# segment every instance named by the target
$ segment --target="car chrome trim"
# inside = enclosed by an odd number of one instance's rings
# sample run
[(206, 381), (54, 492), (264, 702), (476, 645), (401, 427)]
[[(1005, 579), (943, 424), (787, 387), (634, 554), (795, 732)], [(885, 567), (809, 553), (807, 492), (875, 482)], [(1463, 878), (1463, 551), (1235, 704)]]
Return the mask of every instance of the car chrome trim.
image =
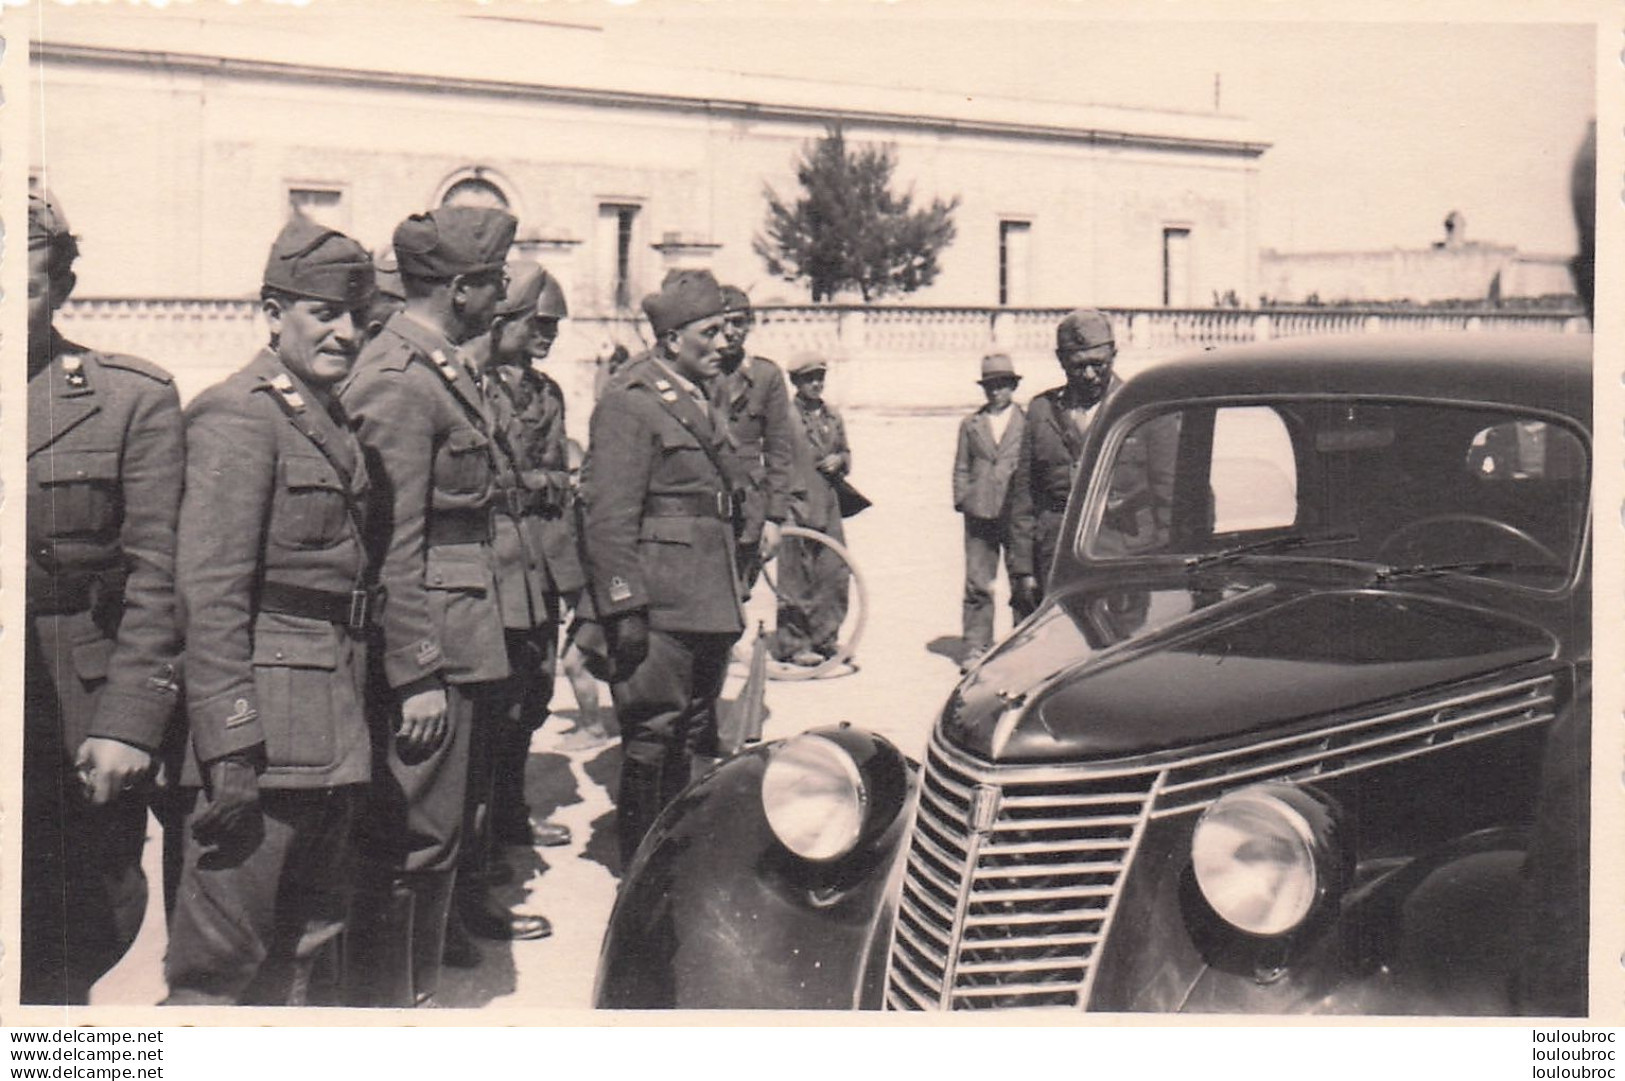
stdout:
[[(1100, 949), (1110, 933), (1123, 883), (1150, 821), (1204, 809), (1226, 790), (1261, 780), (1308, 781), (1352, 773), (1554, 720), (1560, 700), (1558, 675), (1548, 672), (1445, 693), (1373, 714), (1337, 717), (1295, 734), (1219, 751), (1160, 755), (1137, 766), (1123, 762), (1001, 765), (984, 762), (947, 743), (936, 729), (927, 748), (890, 955), (885, 1003), (891, 1009), (1013, 1008), (1047, 1006), (1089, 1007)], [(998, 789), (997, 806), (987, 833), (980, 832), (972, 804), (988, 786)]]

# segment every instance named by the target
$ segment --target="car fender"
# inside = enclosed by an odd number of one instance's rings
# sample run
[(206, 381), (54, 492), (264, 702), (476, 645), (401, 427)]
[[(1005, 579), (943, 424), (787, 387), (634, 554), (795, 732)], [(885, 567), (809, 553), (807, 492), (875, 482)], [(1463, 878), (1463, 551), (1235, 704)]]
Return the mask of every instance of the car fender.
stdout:
[[(767, 744), (736, 755), (686, 789), (660, 816), (623, 879), (602, 946), (594, 998), (600, 1008), (880, 1008), (896, 893), (916, 784), (913, 769), (897, 768), (907, 780), (888, 823), (847, 855), (824, 866), (798, 857), (777, 840), (762, 808), (762, 777), (777, 744)], [(886, 741), (846, 727), (842, 737), (860, 745), (865, 740), (904, 761)]]

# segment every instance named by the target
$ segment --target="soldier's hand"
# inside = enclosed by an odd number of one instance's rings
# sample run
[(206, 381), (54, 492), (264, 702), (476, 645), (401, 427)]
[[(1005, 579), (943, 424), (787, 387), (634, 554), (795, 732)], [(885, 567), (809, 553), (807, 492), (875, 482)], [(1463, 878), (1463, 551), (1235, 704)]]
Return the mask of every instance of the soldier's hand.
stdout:
[(641, 611), (626, 613), (615, 618), (608, 628), (608, 633), (614, 677), (617, 681), (629, 678), (647, 656), (649, 645), (649, 630), (647, 616)]
[(88, 737), (77, 748), (75, 763), (76, 771), (91, 803), (95, 805), (107, 804), (148, 778), (154, 759), (147, 751), (119, 740), (102, 737)]
[(760, 558), (764, 563), (773, 559), (781, 542), (781, 527), (779, 523), (767, 520), (763, 525), (762, 533), (759, 544)]
[(1017, 575), (1011, 582), (1011, 606), (1019, 618), (1023, 618), (1037, 607), (1039, 598), (1036, 578), (1031, 575)]
[(249, 840), (263, 827), (260, 811), (257, 762), (248, 754), (230, 754), (208, 763), (205, 768), (205, 789), (209, 803), (193, 822), (193, 835), (202, 844), (211, 846), (222, 845), (234, 839)]
[(446, 692), (437, 677), (411, 684), (402, 689), (401, 718), (396, 731), (397, 742), (402, 752), (409, 756), (425, 755), (437, 748), (448, 732)]
[(815, 467), (822, 473), (829, 475), (837, 475), (844, 469), (844, 459), (842, 454), (838, 452), (832, 452), (819, 460)]

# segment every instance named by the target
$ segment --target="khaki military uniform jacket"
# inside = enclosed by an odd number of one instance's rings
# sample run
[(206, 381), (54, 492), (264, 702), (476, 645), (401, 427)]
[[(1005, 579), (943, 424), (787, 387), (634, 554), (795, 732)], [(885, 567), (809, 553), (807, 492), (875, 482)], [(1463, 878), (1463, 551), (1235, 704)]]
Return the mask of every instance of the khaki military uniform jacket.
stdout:
[(61, 729), (43, 733), (71, 759), (86, 736), (113, 738), (151, 751), (159, 749), (177, 709), (180, 640), (174, 600), (175, 531), (183, 478), (182, 420), (177, 392), (167, 372), (138, 358), (91, 352), (52, 334), (50, 364), (29, 380), (27, 404), (27, 522), (26, 601), (35, 656), (46, 668), (57, 697), (56, 710), (29, 704), (24, 723)]
[(366, 583), (363, 535), (369, 477), (360, 448), (341, 411), (329, 411), (268, 350), (240, 371), (199, 395), (186, 410), (187, 479), (179, 526), (177, 579), (188, 641), (187, 695), (193, 753), (183, 779), (198, 784), (203, 763), (262, 744), (269, 764), (260, 784), (273, 788), (308, 788), (364, 783), (370, 779), (370, 747), (361, 701), (366, 668), (363, 634), (328, 619), (276, 610), (270, 592), (287, 586), (343, 598)]
[(570, 471), (564, 395), (556, 381), (534, 368), (503, 365), (496, 373), (512, 404), (517, 426), (515, 444), (535, 494), (529, 521), (533, 546), (540, 555), (547, 578), (547, 591), (556, 594), (571, 594), (585, 585), (576, 524), (575, 492)]
[[(1010, 491), (1011, 537), (1007, 568), (1011, 575), (1047, 576), (1049, 566), (1035, 567), (1035, 551), (1053, 554), (1063, 515), (1083, 446), (1084, 434), (1073, 420), (1068, 387), (1062, 384), (1034, 397), (1027, 407), (1017, 466)], [(1090, 422), (1100, 413), (1098, 402), (1084, 414)], [(1122, 384), (1114, 376), (1101, 400)]]
[(381, 620), (383, 673), (391, 687), (400, 687), (435, 673), (449, 683), (464, 684), (501, 680), (508, 675), (503, 619), (498, 602), (491, 530), (494, 467), (490, 419), (481, 395), (452, 345), (442, 334), (401, 312), (367, 345), (339, 395), (365, 451), (376, 496), (369, 518), (369, 548), (380, 561), (380, 581), (387, 593)]
[(529, 630), (549, 623), (548, 575), (533, 523), (539, 503), (546, 498), (547, 479), (526, 466), (516, 408), (509, 391), (495, 371), (487, 367), (480, 382), (491, 418), (495, 454), (493, 539), (499, 600), (506, 629)]
[(600, 618), (645, 609), (652, 627), (664, 631), (738, 634), (743, 628), (734, 561), (735, 534), (729, 494), (736, 485), (721, 470), (728, 437), (703, 403), (674, 383), (665, 367), (645, 356), (631, 363), (606, 388), (591, 418), (589, 459), (584, 470), (585, 540), (591, 596)]
[(747, 355), (734, 372), (718, 377), (713, 388), (712, 402), (726, 416), (731, 442), (729, 455), (736, 476), (742, 478), (743, 507), (740, 543), (755, 544), (760, 538), (765, 520), (780, 523), (787, 519), (796, 474), (794, 467), (794, 437), (785, 377), (777, 364), (765, 358)]

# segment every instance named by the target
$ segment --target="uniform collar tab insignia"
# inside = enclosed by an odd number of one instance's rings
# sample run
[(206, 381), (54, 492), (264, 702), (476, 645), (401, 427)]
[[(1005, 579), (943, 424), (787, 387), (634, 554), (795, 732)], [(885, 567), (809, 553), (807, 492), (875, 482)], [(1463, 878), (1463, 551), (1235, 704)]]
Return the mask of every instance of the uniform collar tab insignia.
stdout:
[(70, 354), (62, 357), (62, 365), (66, 381), (69, 387), (77, 389), (84, 388), (87, 384), (82, 356)]
[(654, 385), (658, 390), (667, 391), (671, 389), (672, 385), (669, 381), (662, 377), (657, 377), (654, 381)]
[(305, 404), (288, 374), (284, 372), (277, 372), (270, 380), (272, 386), (289, 406), (296, 410), (303, 410)]

